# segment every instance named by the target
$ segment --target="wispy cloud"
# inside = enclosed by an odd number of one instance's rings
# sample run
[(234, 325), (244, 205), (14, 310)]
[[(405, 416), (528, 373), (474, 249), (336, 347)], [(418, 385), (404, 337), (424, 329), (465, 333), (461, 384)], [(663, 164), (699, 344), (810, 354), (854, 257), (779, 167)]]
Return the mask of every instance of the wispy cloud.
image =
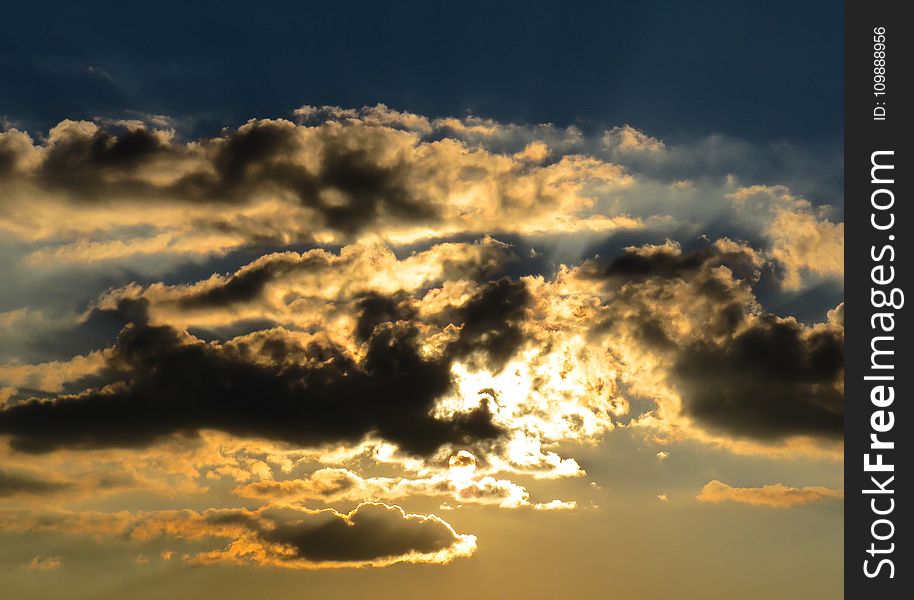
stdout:
[(811, 486), (799, 488), (786, 486), (782, 484), (771, 484), (760, 487), (733, 487), (717, 480), (713, 480), (705, 485), (697, 498), (699, 502), (716, 504), (723, 502), (732, 502), (774, 508), (787, 508), (831, 500), (843, 499), (844, 491), (820, 486)]

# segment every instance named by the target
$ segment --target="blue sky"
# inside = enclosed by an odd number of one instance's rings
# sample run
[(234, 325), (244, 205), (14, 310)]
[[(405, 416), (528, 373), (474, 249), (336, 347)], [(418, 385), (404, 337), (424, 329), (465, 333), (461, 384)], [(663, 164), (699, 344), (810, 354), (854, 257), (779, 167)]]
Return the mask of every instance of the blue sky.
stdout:
[(0, 48), (0, 113), (31, 128), (46, 129), (63, 118), (121, 114), (128, 110), (191, 117), (201, 132), (259, 117), (282, 116), (301, 104), (359, 106), (379, 103), (429, 116), (462, 115), (467, 111), (505, 121), (607, 124), (628, 123), (666, 139), (719, 132), (758, 142), (785, 139), (807, 143), (838, 143), (842, 135), (843, 7), (836, 2), (660, 2), (459, 2), (338, 3), (334, 2), (129, 2), (65, 3), (29, 2), (4, 3), (7, 27)]

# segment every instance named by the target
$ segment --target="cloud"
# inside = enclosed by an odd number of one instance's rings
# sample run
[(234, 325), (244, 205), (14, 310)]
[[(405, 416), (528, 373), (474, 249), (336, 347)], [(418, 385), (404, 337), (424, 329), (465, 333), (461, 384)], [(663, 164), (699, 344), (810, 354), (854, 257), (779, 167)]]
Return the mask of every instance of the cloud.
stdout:
[(247, 484), (233, 490), (239, 496), (270, 501), (289, 501), (320, 500), (324, 502), (345, 501), (384, 501), (421, 496), (446, 496), (461, 504), (495, 505), (504, 508), (532, 508), (536, 510), (571, 509), (576, 507), (576, 503), (557, 500), (544, 503), (531, 502), (529, 492), (523, 487), (508, 480), (477, 472), (476, 458), (464, 449), (449, 457), (449, 468), (441, 472), (417, 478), (391, 477), (372, 477), (364, 478), (346, 469), (334, 468), (319, 469), (300, 479), (274, 480), (262, 480)]
[(704, 486), (697, 498), (700, 502), (716, 504), (727, 501), (774, 508), (786, 508), (835, 499), (843, 499), (844, 491), (819, 486), (801, 487), (803, 488), (789, 487), (779, 483), (754, 488), (750, 487), (733, 487), (717, 480), (713, 480)]
[[(196, 435), (207, 429), (310, 447), (339, 442), (357, 444), (373, 435), (393, 443), (406, 452), (429, 456), (444, 446), (477, 445), (488, 461), (508, 471), (574, 474), (578, 467), (541, 451), (543, 444), (598, 437), (628, 413), (630, 402), (619, 393), (620, 383), (656, 402), (663, 423), (698, 426), (705, 434), (775, 443), (797, 436), (840, 437), (842, 427), (843, 327), (835, 321), (811, 326), (763, 312), (752, 290), (775, 271), (764, 255), (746, 245), (725, 238), (685, 252), (676, 242), (628, 248), (619, 255), (561, 268), (554, 278), (535, 276), (485, 281), (515, 259), (507, 246), (489, 238), (473, 244), (440, 244), (400, 260), (379, 246), (346, 247), (338, 255), (321, 250), (266, 255), (232, 274), (175, 286), (131, 286), (110, 292), (96, 307), (131, 321), (105, 356), (94, 387), (50, 395), (50, 400), (15, 401), (0, 412), (0, 428), (20, 451), (45, 452), (61, 448), (142, 447), (175, 435)], [(244, 326), (252, 323), (254, 332), (207, 343), (183, 329)]]
[(64, 490), (70, 487), (69, 483), (48, 480), (25, 473), (18, 473), (0, 469), (0, 498), (19, 495), (28, 495), (37, 496), (51, 494)]
[(839, 326), (843, 327), (845, 317), (844, 312), (845, 310), (843, 301), (839, 305), (834, 308), (827, 311), (827, 318), (829, 323)]
[[(346, 247), (337, 254), (321, 250), (268, 254), (234, 272), (190, 284), (130, 286), (109, 292), (88, 315), (106, 312), (130, 322), (113, 347), (97, 355), (104, 359), (88, 386), (44, 393), (44, 400), (17, 398), (0, 411), (0, 428), (18, 451), (45, 452), (65, 448), (145, 447), (175, 436), (198, 436), (205, 429), (312, 448), (337, 442), (356, 446), (371, 437), (383, 439), (412, 455), (430, 457), (442, 448), (475, 447), (486, 464), (504, 471), (568, 476), (581, 473), (577, 463), (542, 448), (567, 440), (592, 440), (633, 416), (633, 424), (726, 444), (749, 440), (764, 445), (784, 444), (799, 436), (838, 439), (842, 430), (843, 326), (836, 321), (811, 326), (763, 311), (752, 290), (775, 273), (771, 261), (750, 246), (724, 238), (685, 251), (675, 242), (629, 247), (620, 254), (558, 269), (557, 275), (487, 280), (517, 259), (509, 247), (488, 237), (477, 243), (442, 243), (400, 259), (378, 244)], [(657, 407), (629, 417), (631, 402), (620, 393), (622, 384)], [(240, 327), (252, 328), (209, 343), (191, 333)]]
[[(792, 317), (785, 301), (814, 285), (840, 285), (843, 229), (838, 210), (801, 198), (802, 189), (828, 189), (816, 170), (787, 148), (757, 148), (719, 136), (678, 145), (626, 125), (601, 132), (473, 118), (435, 118), (379, 107), (302, 107), (291, 119), (255, 120), (213, 136), (189, 140), (169, 120), (64, 122), (36, 140), (16, 129), (0, 133), (0, 228), (5, 234), (5, 310), (0, 316), (4, 363), (0, 368), (0, 491), (6, 506), (27, 501), (29, 510), (6, 514), (5, 529), (30, 526), (64, 536), (87, 530), (100, 538), (147, 543), (164, 539), (192, 562), (237, 562), (305, 568), (447, 561), (472, 554), (476, 541), (432, 515), (413, 515), (389, 503), (431, 502), (532, 511), (574, 510), (576, 501), (554, 499), (555, 480), (586, 475), (576, 453), (622, 428), (655, 443), (691, 440), (738, 452), (796, 456), (802, 452), (839, 456), (843, 409), (843, 306), (830, 297), (818, 317)], [(214, 507), (232, 495), (250, 508), (82, 514), (38, 509), (112, 497), (128, 507), (137, 494)], [(342, 503), (353, 512), (305, 509), (276, 502)], [(796, 171), (814, 173), (804, 185)], [(163, 549), (142, 547), (144, 557)]]
[(790, 319), (780, 319), (769, 315), (761, 318), (723, 343), (697, 342), (681, 349), (673, 370), (683, 397), (685, 412), (706, 424), (731, 433), (765, 439), (800, 434), (823, 435), (838, 438), (843, 437), (843, 361), (843, 330), (827, 327), (807, 328)]
[[(303, 125), (283, 120), (254, 120), (219, 137), (182, 143), (170, 129), (151, 129), (138, 122), (62, 122), (38, 145), (18, 130), (0, 133), (4, 169), (11, 173), (3, 181), (4, 212), (0, 227), (22, 240), (47, 246), (33, 251), (30, 260), (37, 265), (66, 260), (87, 262), (154, 253), (203, 254), (218, 253), (245, 245), (356, 241), (371, 238), (405, 242), (460, 234), (496, 231), (525, 234), (584, 231), (601, 232), (641, 227), (639, 221), (622, 214), (605, 215), (593, 210), (595, 193), (629, 186), (632, 180), (620, 167), (590, 156), (567, 154), (549, 163), (472, 147), (460, 139), (426, 140), (416, 131), (397, 129), (378, 119), (349, 119)], [(531, 152), (541, 157), (543, 149), (533, 145)]]
[(568, 277), (605, 282), (605, 294), (611, 295), (598, 328), (630, 372), (625, 378), (646, 395), (657, 397), (666, 419), (674, 421), (679, 412), (710, 432), (762, 441), (777, 441), (793, 436), (821, 436), (838, 439), (843, 433), (843, 326), (836, 321), (810, 326), (762, 311), (751, 290), (769, 269), (764, 258), (750, 248), (725, 239), (720, 241), (686, 253), (676, 243), (625, 249), (625, 253), (606, 262), (588, 261)]
[(564, 501), (556, 499), (545, 503), (534, 504), (533, 509), (536, 510), (543, 511), (564, 510), (573, 510), (577, 508), (577, 501)]
[[(9, 532), (41, 531), (69, 535), (93, 535), (97, 540), (116, 538), (139, 544), (163, 539), (172, 542), (202, 542), (212, 546), (220, 540), (229, 540), (228, 545), (186, 554), (185, 560), (198, 564), (235, 563), (303, 569), (354, 567), (381, 567), (403, 562), (445, 564), (457, 558), (472, 555), (476, 549), (476, 536), (457, 533), (450, 524), (434, 515), (409, 514), (398, 506), (376, 503), (362, 503), (346, 514), (330, 509), (315, 510), (289, 505), (263, 507), (254, 511), (242, 509), (208, 509), (199, 513), (189, 510), (128, 513), (79, 512), (60, 510), (52, 512), (0, 511), (0, 529)], [(36, 568), (57, 568), (60, 559), (39, 560), (35, 558)], [(161, 555), (166, 561), (174, 555), (166, 551)]]
[[(0, 411), (0, 431), (11, 435), (14, 448), (31, 452), (45, 452), (60, 448), (134, 447), (148, 445), (165, 436), (215, 429), (236, 435), (272, 439), (309, 446), (340, 441), (356, 443), (372, 433), (394, 442), (408, 452), (429, 453), (446, 443), (470, 443), (499, 436), (486, 404), (446, 420), (429, 415), (437, 399), (452, 388), (450, 366), (455, 359), (483, 356), (494, 364), (502, 364), (523, 340), (518, 328), (528, 298), (523, 284), (505, 279), (485, 285), (461, 307), (448, 310), (448, 322), (462, 324), (453, 341), (446, 343), (440, 356), (424, 357), (419, 346), (419, 332), (415, 324), (390, 324), (371, 302), (362, 303), (359, 330), (368, 337), (360, 342), (361, 360), (338, 347), (276, 329), (221, 344), (208, 344), (172, 328), (141, 322), (126, 326), (109, 355), (106, 366), (113, 382), (104, 388), (12, 405)], [(390, 325), (381, 328), (374, 318)]]
[(790, 290), (802, 289), (804, 276), (833, 277), (842, 278), (844, 271), (844, 223), (834, 223), (823, 217), (829, 213), (829, 207), (814, 207), (806, 200), (796, 197), (784, 186), (755, 185), (741, 188), (727, 195), (741, 211), (770, 215), (762, 233), (769, 239), (771, 256), (785, 267), (784, 288)]
[(0, 382), (11, 387), (22, 388), (47, 392), (61, 392), (68, 382), (73, 382), (96, 373), (104, 364), (103, 352), (97, 351), (84, 356), (76, 356), (67, 361), (54, 361), (37, 365), (13, 364), (0, 365)]
[(60, 557), (47, 557), (35, 556), (31, 561), (23, 566), (23, 568), (29, 571), (50, 571), (58, 569), (63, 565)]
[(373, 338), (362, 366), (337, 350), (310, 345), (304, 349), (287, 344), (279, 333), (272, 336), (275, 352), (297, 352), (304, 363), (298, 366), (262, 365), (245, 361), (236, 354), (243, 348), (206, 345), (166, 327), (131, 326), (120, 335), (113, 361), (129, 378), (128, 382), (77, 395), (63, 396), (51, 401), (32, 401), (7, 408), (0, 413), (0, 431), (11, 434), (14, 448), (31, 452), (45, 452), (64, 447), (90, 448), (146, 446), (165, 436), (211, 429), (308, 445), (347, 440), (354, 443), (375, 431), (409, 451), (428, 452), (447, 442), (470, 441), (499, 434), (483, 410), (449, 422), (427, 416), (436, 397), (447, 391), (451, 382), (446, 362), (422, 360), (415, 346), (414, 334), (408, 330), (383, 332)]
[(779, 211), (767, 231), (772, 240), (772, 256), (787, 267), (787, 275), (783, 285), (788, 289), (799, 289), (801, 285), (801, 274), (805, 272), (828, 277), (842, 277), (844, 272), (844, 224), (818, 220), (812, 215), (800, 212)]
[[(843, 229), (836, 214), (801, 201), (791, 189), (727, 198), (757, 180), (741, 178), (760, 153), (724, 139), (679, 146), (627, 126), (603, 132), (510, 124), (480, 118), (431, 119), (378, 106), (357, 110), (327, 108), (299, 111), (298, 121), (258, 120), (211, 137), (187, 141), (167, 123), (65, 122), (37, 142), (17, 131), (0, 135), (0, 226), (10, 249), (10, 286), (1, 318), (8, 362), (0, 367), (0, 494), (5, 497), (0, 529), (44, 539), (81, 535), (123, 549), (122, 556), (309, 569), (448, 562), (475, 553), (476, 539), (414, 505), (524, 511), (526, 520), (579, 506), (557, 489), (573, 487), (557, 479), (585, 476), (587, 447), (623, 428), (653, 441), (696, 440), (724, 448), (774, 454), (838, 444), (843, 306), (816, 325), (772, 313), (762, 302), (841, 275), (832, 257)], [(196, 510), (76, 512), (50, 507), (113, 506), (135, 509), (138, 499)], [(29, 345), (55, 348), (54, 361), (25, 365)]]
[(400, 259), (386, 246), (372, 244), (344, 246), (337, 255), (320, 248), (303, 253), (289, 252), (266, 254), (227, 277), (216, 275), (195, 284), (165, 287), (160, 285), (151, 286), (142, 292), (144, 297), (162, 304), (172, 303), (185, 310), (199, 310), (211, 314), (217, 309), (238, 310), (241, 304), (255, 302), (260, 309), (271, 303), (280, 308), (276, 297), (294, 293), (301, 297), (316, 297), (323, 300), (350, 301), (372, 294), (392, 295), (400, 291), (413, 291), (440, 281), (463, 279), (487, 281), (488, 276), (497, 274), (515, 259), (511, 247), (488, 237), (473, 243), (442, 243)]
[(667, 148), (663, 142), (644, 133), (626, 124), (621, 127), (615, 127), (605, 132), (602, 139), (603, 144), (612, 155), (661, 153)]
[(761, 257), (750, 247), (725, 240), (721, 240), (716, 243), (685, 253), (678, 244), (668, 241), (661, 245), (648, 245), (640, 247), (629, 247), (621, 254), (613, 258), (602, 272), (603, 277), (627, 284), (642, 282), (653, 278), (668, 279), (686, 279), (701, 271), (705, 271), (723, 265), (736, 270), (739, 275), (746, 279), (756, 278), (763, 264)]
[[(336, 563), (354, 566), (383, 566), (400, 562), (419, 562), (446, 563), (457, 557), (472, 554), (476, 547), (475, 537), (458, 535), (448, 523), (433, 515), (425, 516), (405, 513), (402, 508), (378, 503), (366, 503), (345, 514), (331, 512), (329, 518), (319, 523), (311, 523), (307, 520), (283, 523), (258, 535), (267, 544), (279, 546), (282, 550), (271, 562), (279, 566), (290, 565)], [(228, 558), (234, 559), (240, 554), (233, 549), (217, 557), (209, 554), (204, 560)], [(240, 556), (251, 556), (253, 552), (243, 547)], [(259, 554), (254, 552), (255, 561), (261, 560)]]

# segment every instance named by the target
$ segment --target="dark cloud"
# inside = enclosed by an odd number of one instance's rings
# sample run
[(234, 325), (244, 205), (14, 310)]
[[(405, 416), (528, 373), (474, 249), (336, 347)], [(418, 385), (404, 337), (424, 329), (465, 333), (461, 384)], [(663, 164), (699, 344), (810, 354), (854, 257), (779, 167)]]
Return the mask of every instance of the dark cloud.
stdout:
[[(278, 253), (266, 256), (242, 268), (221, 282), (184, 295), (175, 302), (183, 308), (202, 309), (226, 306), (258, 299), (269, 284), (299, 273), (320, 273), (334, 268), (333, 256), (325, 253)], [(509, 246), (493, 240), (473, 241), (474, 254), (470, 257), (442, 259), (440, 280), (468, 279), (483, 282), (504, 271), (505, 266), (516, 259)], [(377, 307), (369, 304), (363, 305), (368, 311)], [(380, 296), (374, 296), (374, 302), (384, 302)]]
[[(630, 250), (603, 266), (598, 260), (585, 265), (584, 273), (617, 288), (609, 318), (597, 326), (598, 331), (611, 333), (616, 325), (626, 324), (640, 343), (671, 361), (668, 380), (682, 398), (683, 411), (704, 426), (726, 434), (771, 440), (797, 435), (839, 437), (843, 430), (843, 328), (834, 325), (813, 327), (760, 312), (750, 286), (757, 283), (760, 272), (772, 273), (746, 250), (722, 250), (717, 244), (686, 253), (674, 249)], [(685, 317), (692, 321), (694, 330), (685, 336), (669, 327), (669, 322)], [(724, 276), (716, 270), (720, 265), (730, 268), (730, 276)]]
[(213, 164), (222, 181), (228, 183), (240, 183), (253, 174), (258, 166), (297, 151), (299, 147), (289, 127), (278, 122), (264, 121), (239, 130), (230, 135), (213, 160)]
[(239, 336), (243, 336), (261, 331), (275, 328), (280, 326), (281, 324), (269, 319), (253, 318), (255, 319), (242, 319), (225, 326), (201, 327), (189, 327), (187, 330), (191, 335), (207, 342), (216, 341), (227, 341)]
[(19, 494), (38, 495), (51, 494), (68, 488), (71, 485), (63, 482), (51, 481), (23, 473), (16, 473), (0, 469), (0, 497), (5, 497)]
[(18, 160), (18, 154), (16, 151), (5, 137), (0, 137), (0, 175), (6, 175), (14, 169)]
[[(708, 246), (684, 254), (672, 248), (657, 250), (648, 255), (630, 249), (607, 264), (597, 260), (588, 261), (581, 268), (585, 275), (605, 282), (608, 286), (617, 290), (614, 305), (617, 310), (605, 321), (598, 324), (597, 329), (604, 332), (621, 319), (636, 323), (641, 341), (659, 350), (676, 350), (676, 343), (666, 331), (669, 320), (667, 304), (672, 300), (676, 292), (669, 287), (680, 281), (689, 284), (689, 300), (693, 302), (701, 300), (714, 306), (712, 314), (706, 316), (701, 326), (705, 333), (712, 336), (729, 336), (748, 319), (753, 308), (746, 305), (751, 285), (759, 274), (758, 267), (748, 251), (722, 251), (716, 246)], [(730, 269), (733, 278), (717, 277), (714, 268), (724, 265)], [(687, 311), (695, 307), (682, 307)]]
[(297, 522), (277, 524), (276, 528), (261, 532), (260, 537), (266, 541), (291, 547), (294, 551), (293, 559), (302, 559), (312, 562), (361, 562), (403, 556), (413, 552), (429, 555), (449, 548), (459, 541), (453, 530), (444, 522), (435, 518), (406, 515), (400, 507), (369, 503), (360, 505), (346, 520), (336, 517), (315, 523), (313, 518)]
[(497, 370), (501, 368), (523, 342), (523, 334), (520, 327), (531, 298), (524, 282), (503, 278), (484, 289), (459, 310), (460, 320), (463, 324), (459, 339), (452, 346), (454, 352), (460, 356), (466, 356), (483, 350), (489, 364)]
[(33, 401), (11, 407), (0, 413), (0, 431), (11, 434), (14, 448), (40, 453), (62, 447), (147, 446), (163, 436), (180, 433), (189, 434), (205, 428), (223, 430), (235, 435), (264, 437), (304, 445), (357, 440), (373, 432), (401, 445), (410, 452), (428, 452), (447, 442), (469, 442), (482, 432), (494, 436), (498, 431), (489, 423), (487, 432), (471, 419), (442, 422), (428, 416), (435, 400), (450, 388), (448, 362), (422, 360), (415, 345), (415, 332), (409, 329), (386, 329), (371, 339), (365, 362), (359, 366), (340, 350), (330, 347), (290, 348), (277, 338), (271, 348), (271, 354), (295, 352), (307, 362), (298, 366), (251, 363), (240, 356), (243, 350), (188, 341), (171, 328), (132, 324), (119, 335), (111, 368), (123, 371), (126, 384), (112, 389), (60, 397), (52, 402)]
[[(342, 232), (351, 234), (356, 232), (383, 215), (401, 221), (413, 222), (433, 219), (436, 214), (435, 210), (420, 198), (414, 198), (406, 186), (408, 168), (405, 162), (387, 166), (378, 166), (367, 149), (349, 149), (342, 145), (333, 144), (326, 147), (322, 162), (322, 167), (316, 182), (318, 189), (307, 189), (300, 190), (300, 199), (304, 204), (320, 210), (329, 226)], [(319, 189), (329, 189), (342, 194), (344, 202), (340, 204), (327, 204), (315, 200), (319, 198)]]
[(758, 268), (748, 250), (721, 250), (718, 246), (710, 245), (701, 248), (686, 252), (671, 248), (658, 249), (650, 254), (629, 249), (610, 261), (605, 267), (599, 269), (600, 262), (589, 270), (591, 274), (612, 280), (626, 282), (637, 282), (656, 277), (667, 279), (688, 277), (694, 273), (723, 264), (734, 270), (738, 277), (749, 279)]
[(364, 360), (356, 362), (340, 348), (311, 343), (303, 347), (279, 330), (264, 332), (256, 339), (243, 338), (224, 344), (207, 344), (169, 327), (147, 324), (136, 301), (126, 305), (136, 320), (121, 331), (105, 369), (114, 385), (58, 397), (52, 401), (35, 400), (14, 405), (0, 412), (0, 432), (11, 435), (13, 448), (28, 452), (45, 452), (60, 448), (137, 447), (151, 444), (165, 436), (215, 429), (241, 436), (263, 437), (307, 446), (340, 441), (354, 442), (374, 433), (413, 453), (427, 454), (448, 443), (467, 444), (497, 437), (501, 431), (494, 425), (487, 405), (444, 421), (429, 416), (436, 400), (451, 388), (450, 365), (455, 358), (469, 355), (501, 365), (522, 341), (518, 325), (528, 298), (523, 284), (505, 279), (486, 286), (457, 313), (462, 332), (438, 359), (420, 356), (415, 324), (403, 323), (396, 299), (369, 298), (362, 301), (359, 328), (366, 348)]
[(376, 327), (384, 323), (395, 323), (401, 321), (409, 321), (415, 318), (415, 310), (409, 305), (407, 294), (399, 294), (393, 297), (388, 297), (377, 294), (370, 294), (360, 300), (358, 304), (360, 315), (356, 327), (356, 339), (361, 342), (367, 340), (374, 332)]
[(434, 515), (409, 514), (397, 506), (365, 501), (346, 514), (330, 509), (316, 510), (292, 506), (265, 506), (257, 510), (213, 508), (202, 511), (176, 510), (129, 512), (81, 512), (57, 509), (0, 511), (0, 526), (5, 532), (87, 534), (97, 538), (148, 540), (159, 538), (194, 542), (198, 548), (220, 540), (232, 540), (224, 549), (213, 548), (196, 554), (186, 554), (185, 559), (195, 563), (246, 563), (294, 568), (306, 568), (318, 566), (384, 566), (400, 562), (444, 564), (455, 558), (470, 555), (476, 550), (475, 537), (456, 533), (448, 523)]
[[(380, 163), (377, 150), (390, 142), (382, 130), (358, 137), (357, 125), (346, 125), (343, 132), (319, 131), (315, 142), (304, 144), (296, 127), (288, 121), (252, 121), (239, 129), (189, 145), (147, 127), (100, 122), (90, 129), (64, 125), (47, 145), (39, 164), (22, 177), (38, 186), (66, 193), (73, 200), (81, 202), (184, 203), (245, 204), (268, 195), (293, 199), (317, 213), (318, 222), (301, 226), (309, 230), (322, 226), (350, 236), (381, 220), (388, 219), (401, 223), (434, 220), (438, 213), (425, 198), (417, 197), (408, 184), (414, 168), (406, 158)], [(18, 151), (11, 140), (0, 140), (0, 173), (10, 172), (18, 160)], [(149, 174), (173, 172), (178, 163), (183, 174), (167, 183)], [(232, 226), (215, 219), (207, 225), (218, 229)], [(308, 156), (311, 168), (301, 159)]]
[(768, 315), (724, 343), (699, 342), (680, 349), (672, 372), (683, 399), (684, 411), (706, 425), (727, 433), (766, 439), (773, 439), (800, 434), (840, 437), (843, 431), (843, 330), (831, 328), (808, 331), (792, 320), (779, 320), (772, 316)]
[[(212, 164), (213, 171), (198, 171), (183, 178), (172, 186), (178, 197), (204, 199), (212, 201), (247, 201), (262, 191), (286, 193), (296, 198), (301, 205), (315, 210), (320, 216), (324, 226), (348, 235), (355, 234), (383, 217), (402, 222), (414, 222), (433, 219), (437, 214), (423, 198), (414, 197), (407, 185), (411, 167), (406, 160), (380, 165), (371, 147), (372, 140), (354, 143), (345, 135), (324, 135), (315, 147), (304, 148), (294, 127), (287, 122), (261, 121), (251, 123), (228, 135), (225, 139), (211, 142), (218, 145)], [(305, 153), (314, 154), (319, 166), (312, 171), (296, 159)], [(370, 147), (361, 147), (362, 142)]]
[(196, 293), (182, 297), (178, 302), (182, 307), (196, 309), (218, 307), (240, 302), (255, 300), (269, 283), (282, 277), (298, 271), (317, 270), (329, 266), (329, 261), (324, 255), (310, 255), (300, 258), (296, 255), (280, 254), (240, 270), (223, 282)]
[(711, 253), (707, 251), (702, 251), (684, 254), (669, 252), (659, 252), (649, 255), (641, 254), (632, 251), (628, 251), (613, 259), (600, 274), (610, 278), (617, 277), (635, 281), (657, 276), (668, 278), (697, 270), (706, 263)]
[(145, 181), (138, 171), (166, 154), (175, 152), (167, 141), (153, 131), (143, 128), (126, 129), (115, 126), (103, 126), (90, 134), (79, 131), (71, 131), (57, 139), (49, 148), (35, 174), (40, 184), (56, 189), (61, 189), (84, 201), (98, 201), (117, 194), (129, 194), (147, 197), (155, 194), (155, 186)]

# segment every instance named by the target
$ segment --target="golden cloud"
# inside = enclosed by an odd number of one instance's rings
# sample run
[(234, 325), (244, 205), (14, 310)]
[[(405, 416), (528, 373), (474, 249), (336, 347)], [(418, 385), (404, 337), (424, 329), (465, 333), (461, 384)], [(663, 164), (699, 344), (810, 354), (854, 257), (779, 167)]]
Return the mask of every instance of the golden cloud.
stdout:
[[(38, 513), (27, 511), (0, 511), (0, 530), (7, 532), (39, 531), (71, 535), (89, 535), (98, 541), (118, 537), (139, 544), (161, 539), (184, 542), (211, 542), (222, 539), (229, 539), (228, 546), (186, 554), (185, 561), (198, 564), (235, 563), (302, 569), (381, 567), (403, 562), (445, 564), (457, 558), (472, 555), (476, 548), (476, 536), (456, 533), (448, 523), (435, 515), (408, 514), (398, 506), (379, 503), (362, 503), (346, 514), (330, 509), (315, 510), (289, 505), (266, 506), (254, 511), (243, 509), (221, 509), (118, 513), (60, 511)], [(33, 568), (45, 570), (59, 566), (59, 559), (40, 560), (36, 557)]]
[(723, 502), (731, 502), (775, 508), (786, 508), (837, 499), (843, 499), (844, 491), (818, 486), (812, 486), (799, 488), (786, 486), (782, 484), (771, 484), (760, 487), (733, 487), (717, 480), (713, 480), (705, 485), (697, 497), (699, 502), (717, 504)]

